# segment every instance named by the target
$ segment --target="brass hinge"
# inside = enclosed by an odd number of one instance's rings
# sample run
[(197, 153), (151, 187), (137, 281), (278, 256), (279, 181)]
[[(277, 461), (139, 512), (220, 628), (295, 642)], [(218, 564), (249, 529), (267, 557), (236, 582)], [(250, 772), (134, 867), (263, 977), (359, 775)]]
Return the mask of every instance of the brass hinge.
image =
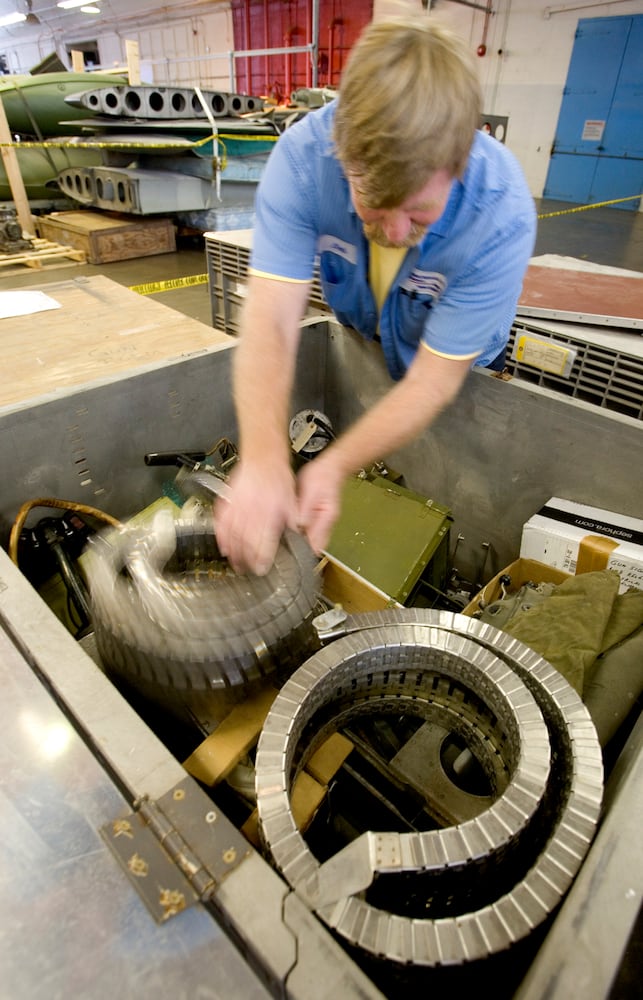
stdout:
[(252, 850), (247, 840), (217, 808), (192, 778), (187, 777), (156, 802), (145, 797), (138, 801), (133, 812), (106, 825), (100, 831), (123, 869), (156, 920), (162, 923), (198, 901), (206, 901), (222, 881)]

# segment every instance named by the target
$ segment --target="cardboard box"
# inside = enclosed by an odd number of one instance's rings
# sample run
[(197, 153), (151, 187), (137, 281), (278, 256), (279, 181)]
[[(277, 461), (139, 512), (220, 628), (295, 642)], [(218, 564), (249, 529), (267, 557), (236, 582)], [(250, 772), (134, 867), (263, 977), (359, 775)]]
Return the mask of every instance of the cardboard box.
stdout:
[(402, 605), (350, 568), (338, 562), (329, 555), (325, 555), (319, 565), (318, 570), (322, 575), (322, 592), (325, 599), (335, 605), (339, 605), (349, 614), (381, 610), (393, 607), (402, 607)]
[(525, 584), (529, 582), (537, 583), (548, 583), (561, 584), (572, 575), (535, 560), (519, 558), (502, 570), (482, 588), (463, 610), (463, 614), (473, 617), (481, 605), (485, 606), (499, 599), (502, 593), (501, 577), (508, 576), (511, 581), (507, 588), (508, 593), (515, 593)]
[(536, 560), (574, 575), (586, 572), (607, 569), (617, 570), (621, 577), (621, 593), (631, 587), (643, 589), (643, 520), (622, 515), (559, 498), (553, 497), (523, 525), (520, 556)]

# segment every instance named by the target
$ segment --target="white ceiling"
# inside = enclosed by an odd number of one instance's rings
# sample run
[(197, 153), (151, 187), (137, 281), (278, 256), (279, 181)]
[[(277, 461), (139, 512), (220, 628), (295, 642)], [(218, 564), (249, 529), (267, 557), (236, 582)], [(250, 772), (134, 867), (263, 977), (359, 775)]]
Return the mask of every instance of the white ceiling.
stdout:
[[(183, 11), (187, 14), (203, 5), (205, 0), (168, 0), (164, 3), (156, 3), (152, 0), (85, 0), (101, 9), (99, 14), (84, 14), (78, 9), (60, 9), (54, 0), (32, 0), (31, 9), (41, 23), (34, 25), (24, 22), (6, 27), (0, 27), (0, 43), (5, 49), (13, 43), (35, 40), (53, 39), (57, 40), (90, 39), (98, 32), (118, 30), (119, 26), (136, 20), (140, 23), (149, 17), (156, 21), (165, 13), (171, 10), (176, 14)], [(0, 17), (16, 12), (28, 14), (29, 10), (28, 0), (0, 0)], [(211, 4), (221, 0), (210, 0)]]

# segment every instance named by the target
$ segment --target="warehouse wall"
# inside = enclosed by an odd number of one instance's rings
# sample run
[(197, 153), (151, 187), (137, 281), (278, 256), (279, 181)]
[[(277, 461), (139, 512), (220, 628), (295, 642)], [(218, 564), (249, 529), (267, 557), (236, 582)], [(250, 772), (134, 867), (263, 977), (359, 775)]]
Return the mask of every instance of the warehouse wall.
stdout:
[[(538, 198), (543, 191), (578, 20), (583, 18), (629, 16), (643, 12), (642, 0), (619, 0), (603, 3), (562, 0), (555, 6), (547, 0), (494, 0), (490, 5), (495, 14), (487, 19), (485, 13), (460, 4), (439, 0), (434, 12), (467, 39), (474, 51), (484, 42), (487, 51), (479, 60), (486, 114), (508, 116), (509, 120), (506, 142), (521, 162), (533, 195)], [(399, 9), (400, 4), (386, 0), (375, 1), (375, 16), (380, 16), (389, 9)], [(408, 0), (404, 7), (414, 8), (418, 5)], [(484, 0), (477, 0), (480, 6), (486, 6)]]
[[(520, 159), (533, 195), (539, 197), (543, 190), (578, 18), (642, 14), (643, 0), (551, 4), (546, 0), (493, 0), (491, 16), (466, 4), (439, 0), (425, 16), (441, 17), (465, 38), (475, 51), (484, 41), (487, 51), (478, 59), (484, 91), (485, 113), (509, 116), (507, 144)], [(193, 82), (208, 87), (230, 88), (228, 52), (235, 47), (245, 47), (232, 9), (240, 3), (169, 0), (161, 7), (148, 7), (144, 12), (134, 0), (116, 22), (96, 33), (102, 69), (125, 64), (125, 39), (139, 41), (144, 73), (153, 74), (153, 82)], [(14, 28), (9, 46), (0, 35), (0, 51), (10, 51), (11, 71), (25, 71), (54, 50), (66, 59), (68, 47), (88, 39), (89, 27), (82, 36), (78, 31), (65, 38), (42, 29)], [(320, 33), (320, 49), (328, 47), (328, 26), (333, 19), (356, 24), (364, 15), (364, 3), (355, 4), (345, 0), (319, 0), (325, 31)], [(380, 17), (406, 10), (422, 11), (421, 0), (374, 0), (373, 16)], [(285, 89), (287, 73), (283, 62), (279, 76)], [(256, 7), (262, 0), (249, 0), (249, 8)], [(290, 11), (294, 3), (276, 5)], [(246, 65), (238, 66), (243, 81)], [(253, 45), (261, 44), (254, 35)], [(251, 77), (252, 84), (262, 78)]]

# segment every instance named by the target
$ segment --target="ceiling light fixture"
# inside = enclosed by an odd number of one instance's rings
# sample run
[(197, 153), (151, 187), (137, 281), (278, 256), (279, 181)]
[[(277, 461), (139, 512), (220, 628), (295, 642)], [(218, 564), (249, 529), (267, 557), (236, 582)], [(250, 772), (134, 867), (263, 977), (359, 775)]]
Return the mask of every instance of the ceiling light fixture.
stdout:
[(83, 3), (85, 4), (80, 8), (81, 12), (91, 14), (99, 14), (101, 9), (93, 4), (87, 4)]
[(57, 4), (58, 8), (69, 9), (81, 7), (87, 3), (87, 0), (60, 0)]
[(27, 0), (27, 4), (28, 12), (26, 16), (26, 23), (32, 25), (40, 25), (40, 20), (38, 16), (34, 13), (32, 8), (33, 0)]

